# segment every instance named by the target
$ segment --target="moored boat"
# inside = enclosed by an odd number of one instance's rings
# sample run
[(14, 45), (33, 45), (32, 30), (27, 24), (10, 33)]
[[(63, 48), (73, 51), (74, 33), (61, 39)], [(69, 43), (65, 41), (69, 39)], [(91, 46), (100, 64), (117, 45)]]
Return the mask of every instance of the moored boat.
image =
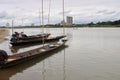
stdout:
[(41, 43), (43, 42), (43, 38), (44, 38), (44, 42), (47, 42), (56, 41), (62, 38), (65, 38), (67, 36), (65, 35), (57, 36), (53, 37), (49, 37), (50, 34), (46, 34), (46, 35), (41, 37), (41, 36), (38, 35), (38, 36), (31, 37), (31, 36), (28, 38), (26, 38), (15, 40), (10, 41), (10, 44), (14, 45), (12, 46), (22, 45), (30, 43), (35, 43), (40, 42), (38, 43), (42, 42)]
[(13, 55), (8, 56), (6, 52), (2, 50), (0, 50), (0, 68), (5, 68), (18, 64), (23, 62), (34, 58), (38, 56), (46, 54), (63, 46), (64, 46), (66, 41), (64, 40), (60, 41), (62, 42), (56, 42), (51, 44), (45, 45), (42, 47), (28, 51), (21, 53)]
[(12, 34), (12, 36), (10, 40), (11, 45), (12, 44), (15, 44), (20, 42), (23, 43), (21, 42), (25, 43), (24, 42), (34, 41), (38, 39), (40, 39), (44, 37), (46, 38), (52, 34), (49, 34), (45, 33), (47, 34), (43, 33), (45, 34), (40, 34), (28, 36), (27, 35), (22, 33), (21, 31), (21, 33), (15, 32), (16, 33)]

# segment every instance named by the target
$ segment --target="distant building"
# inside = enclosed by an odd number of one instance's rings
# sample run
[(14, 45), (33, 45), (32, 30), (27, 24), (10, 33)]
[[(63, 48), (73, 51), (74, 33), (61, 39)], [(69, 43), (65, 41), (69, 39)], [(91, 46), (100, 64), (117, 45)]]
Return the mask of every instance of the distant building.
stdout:
[(66, 25), (73, 25), (73, 17), (67, 16), (67, 20)]

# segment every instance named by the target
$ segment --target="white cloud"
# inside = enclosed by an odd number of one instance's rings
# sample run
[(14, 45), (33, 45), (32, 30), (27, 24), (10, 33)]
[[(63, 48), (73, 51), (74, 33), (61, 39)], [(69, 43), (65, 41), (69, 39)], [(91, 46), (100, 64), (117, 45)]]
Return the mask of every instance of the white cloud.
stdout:
[[(65, 16), (73, 16), (74, 18), (74, 23), (85, 23), (94, 21), (95, 22), (100, 21), (115, 20), (120, 19), (120, 11), (119, 6), (120, 0), (87, 0), (65, 0)], [(0, 15), (0, 24), (5, 24), (12, 19), (15, 19), (17, 23), (15, 24), (18, 25), (21, 23), (21, 19), (24, 18), (24, 23), (29, 24), (34, 23), (39, 24), (40, 20), (39, 19), (39, 14), (38, 12), (40, 8), (41, 10), (41, 0), (0, 0), (0, 8), (1, 6)], [(50, 17), (51, 23), (57, 23), (61, 21), (62, 19), (62, 13), (61, 15), (62, 9), (62, 0), (50, 0), (52, 1), (51, 10), (51, 19)], [(44, 0), (44, 12), (45, 24), (47, 24), (48, 10), (49, 0)]]

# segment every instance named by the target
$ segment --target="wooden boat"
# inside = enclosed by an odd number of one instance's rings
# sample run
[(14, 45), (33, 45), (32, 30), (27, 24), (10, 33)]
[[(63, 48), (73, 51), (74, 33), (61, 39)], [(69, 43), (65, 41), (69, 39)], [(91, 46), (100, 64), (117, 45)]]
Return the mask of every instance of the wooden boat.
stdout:
[(13, 29), (14, 31), (13, 26), (14, 21), (12, 19), (12, 34), (10, 41), (11, 44), (14, 45), (26, 43), (30, 42), (34, 42), (38, 40), (39, 38), (41, 41), (42, 38), (46, 38), (50, 36), (52, 34), (46, 33), (45, 33), (34, 35), (29, 36), (27, 35), (22, 32), (21, 33), (15, 32), (14, 33)]
[(10, 44), (14, 45), (12, 46), (22, 45), (30, 43), (35, 43), (40, 42), (38, 43), (43, 42), (43, 38), (44, 38), (44, 42), (56, 41), (62, 38), (66, 37), (66, 35), (64, 35), (53, 37), (47, 37), (51, 34), (46, 34), (46, 36), (40, 37), (38, 36), (34, 37), (36, 36), (27, 38), (15, 40), (13, 41), (14, 40), (10, 41)]
[(11, 37), (10, 43), (15, 43), (24, 41), (22, 42), (26, 41), (25, 42), (30, 40), (33, 41), (31, 40), (36, 40), (36, 39), (45, 37), (46, 38), (52, 34), (47, 34), (43, 33), (45, 34), (40, 34), (28, 36), (25, 34), (21, 33), (21, 34), (17, 32), (16, 31), (13, 35), (12, 33), (12, 39)]
[(9, 80), (9, 78), (17, 73), (22, 72), (27, 69), (31, 67), (32, 67), (38, 63), (39, 63), (45, 60), (45, 59), (50, 57), (56, 54), (61, 51), (62, 51), (67, 48), (68, 48), (68, 45), (66, 45), (62, 47), (53, 51), (52, 51), (49, 53), (42, 56), (39, 56), (33, 59), (26, 61), (21, 64), (10, 67), (2, 69), (0, 69), (0, 75), (2, 76), (6, 76), (1, 78), (3, 79), (0, 78), (2, 80)]
[(45, 45), (42, 47), (28, 51), (21, 53), (13, 55), (8, 56), (6, 52), (2, 50), (0, 50), (0, 68), (5, 68), (18, 64), (23, 62), (34, 58), (41, 55), (47, 54), (47, 53), (57, 49), (63, 46), (64, 46), (64, 45), (66, 41), (64, 40), (61, 41), (63, 42), (58, 42), (47, 45)]

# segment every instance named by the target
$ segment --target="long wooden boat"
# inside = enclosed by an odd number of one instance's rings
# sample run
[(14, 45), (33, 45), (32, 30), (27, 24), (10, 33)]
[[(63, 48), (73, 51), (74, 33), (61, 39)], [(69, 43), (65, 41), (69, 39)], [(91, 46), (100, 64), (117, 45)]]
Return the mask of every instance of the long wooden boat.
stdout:
[(10, 40), (11, 43), (16, 43), (20, 41), (35, 40), (36, 39), (45, 37), (46, 38), (52, 34), (46, 33), (47, 34), (43, 33), (45, 34), (40, 34), (28, 36), (26, 34), (15, 32), (16, 33), (12, 34), (12, 36)]
[[(40, 42), (38, 43), (42, 42), (41, 43), (43, 42), (43, 37), (36, 37), (38, 38), (27, 39), (23, 39), (25, 40), (21, 39), (15, 41), (11, 41), (10, 44), (12, 44), (14, 46), (20, 45), (24, 45), (30, 43), (35, 43)], [(50, 37), (44, 37), (44, 42), (56, 41), (67, 36), (63, 35), (60, 35), (62, 36)]]
[(0, 51), (0, 68), (5, 68), (18, 64), (23, 62), (34, 58), (38, 56), (46, 54), (63, 46), (64, 46), (66, 41), (63, 40), (63, 41), (59, 43), (60, 42), (56, 42), (51, 44), (45, 45), (39, 48), (28, 51), (21, 53), (13, 55), (8, 56), (6, 52), (1, 50)]
[[(0, 78), (2, 80), (9, 80), (9, 78), (17, 73), (22, 72), (27, 69), (37, 64), (38, 63), (39, 63), (47, 58), (48, 58), (54, 55), (55, 54), (56, 54), (61, 51), (66, 49), (67, 47), (68, 49), (68, 45), (64, 45), (66, 46), (60, 47), (60, 48), (50, 52), (51, 53), (44, 54), (46, 55), (39, 56), (33, 59), (26, 61), (21, 64), (10, 67), (2, 69), (0, 69), (0, 75), (2, 78), (3, 79)], [(3, 78), (2, 76), (7, 76)]]

